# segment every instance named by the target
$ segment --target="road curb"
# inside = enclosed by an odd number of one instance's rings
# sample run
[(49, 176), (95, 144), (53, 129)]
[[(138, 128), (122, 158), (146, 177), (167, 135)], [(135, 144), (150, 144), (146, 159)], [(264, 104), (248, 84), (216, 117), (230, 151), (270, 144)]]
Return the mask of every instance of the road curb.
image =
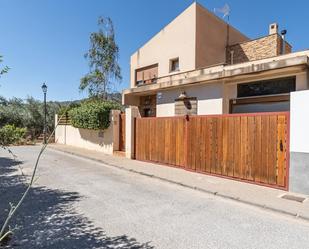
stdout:
[(258, 203), (242, 199), (238, 197), (230, 195), (222, 194), (221, 193), (205, 189), (199, 187), (186, 184), (176, 181), (146, 173), (144, 172), (126, 168), (121, 166), (110, 163), (103, 160), (90, 157), (73, 152), (64, 150), (58, 148), (52, 147), (47, 147), (50, 149), (75, 156), (93, 161), (107, 165), (122, 170), (129, 172), (160, 180), (166, 182), (174, 184), (194, 190), (196, 190), (208, 194), (220, 197), (220, 198), (227, 199), (238, 202), (248, 205), (266, 210), (273, 212), (278, 213), (308, 222), (309, 222), (309, 216), (304, 215), (280, 209), (263, 204)]

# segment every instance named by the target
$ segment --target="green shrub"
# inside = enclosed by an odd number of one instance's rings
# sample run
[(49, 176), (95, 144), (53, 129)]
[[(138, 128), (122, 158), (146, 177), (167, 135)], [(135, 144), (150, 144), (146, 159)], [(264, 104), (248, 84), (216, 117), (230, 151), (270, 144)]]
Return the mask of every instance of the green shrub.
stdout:
[(20, 128), (16, 127), (13, 125), (6, 125), (1, 128), (0, 129), (0, 144), (4, 146), (7, 146), (13, 144), (18, 144), (22, 142), (25, 137), (27, 130), (26, 128)]
[(96, 130), (102, 129), (103, 130), (108, 128), (110, 124), (110, 111), (114, 109), (121, 109), (121, 107), (118, 103), (110, 101), (101, 101), (97, 100), (95, 101), (82, 103), (80, 107), (76, 107), (69, 111), (69, 117), (70, 115), (72, 125), (77, 128), (91, 129)]

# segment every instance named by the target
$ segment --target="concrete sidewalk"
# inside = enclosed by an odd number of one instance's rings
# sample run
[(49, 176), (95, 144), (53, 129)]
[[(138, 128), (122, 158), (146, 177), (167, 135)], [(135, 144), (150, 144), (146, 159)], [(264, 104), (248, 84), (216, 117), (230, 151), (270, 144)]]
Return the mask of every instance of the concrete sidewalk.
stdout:
[(309, 197), (297, 194), (295, 195), (307, 198), (303, 203), (291, 200), (281, 198), (281, 196), (288, 193), (284, 191), (265, 187), (212, 176), (205, 175), (171, 167), (163, 166), (156, 164), (132, 160), (122, 157), (107, 155), (100, 152), (78, 148), (78, 147), (56, 144), (51, 144), (47, 148), (78, 156), (103, 163), (107, 165), (116, 167), (121, 169), (166, 181), (186, 187), (194, 189), (225, 198), (231, 199), (237, 201), (269, 210), (278, 212), (303, 219), (309, 221)]

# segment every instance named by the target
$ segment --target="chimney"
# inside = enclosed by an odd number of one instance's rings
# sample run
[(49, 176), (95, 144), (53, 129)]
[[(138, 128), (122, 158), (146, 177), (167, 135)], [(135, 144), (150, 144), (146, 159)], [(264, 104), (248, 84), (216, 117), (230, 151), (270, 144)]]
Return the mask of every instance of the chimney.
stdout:
[(277, 34), (278, 33), (279, 25), (277, 23), (273, 23), (269, 25), (269, 35)]

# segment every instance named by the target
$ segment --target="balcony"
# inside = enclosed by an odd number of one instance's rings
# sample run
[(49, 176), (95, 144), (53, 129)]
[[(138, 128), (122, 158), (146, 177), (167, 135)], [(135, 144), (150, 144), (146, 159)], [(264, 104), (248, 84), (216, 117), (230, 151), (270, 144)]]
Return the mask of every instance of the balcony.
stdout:
[(148, 84), (153, 84), (157, 83), (157, 78), (151, 78), (153, 79), (144, 80), (136, 81), (136, 86), (140, 86)]
[(141, 68), (135, 70), (135, 82), (136, 86), (140, 86), (148, 84), (152, 84), (157, 83), (158, 71), (158, 64), (155, 64), (153, 65)]

